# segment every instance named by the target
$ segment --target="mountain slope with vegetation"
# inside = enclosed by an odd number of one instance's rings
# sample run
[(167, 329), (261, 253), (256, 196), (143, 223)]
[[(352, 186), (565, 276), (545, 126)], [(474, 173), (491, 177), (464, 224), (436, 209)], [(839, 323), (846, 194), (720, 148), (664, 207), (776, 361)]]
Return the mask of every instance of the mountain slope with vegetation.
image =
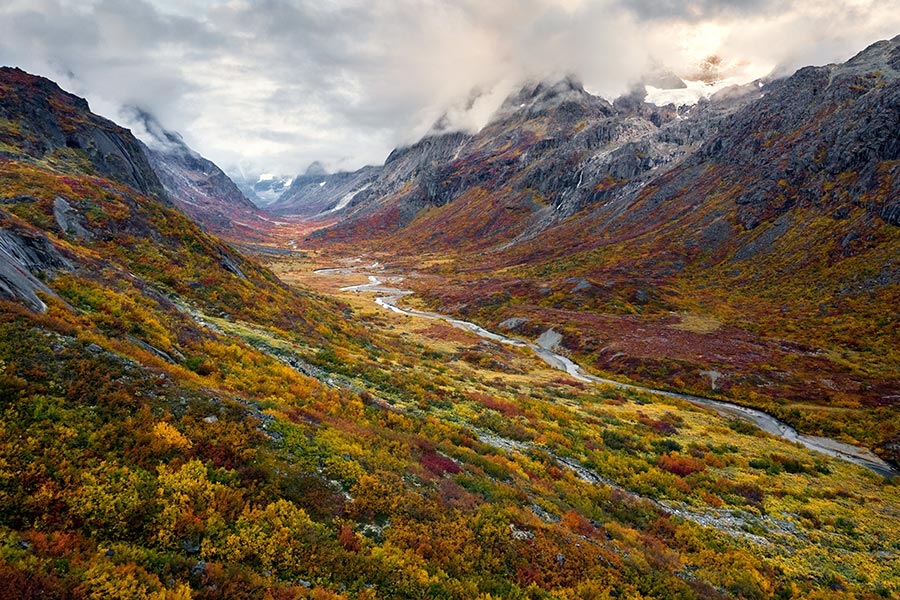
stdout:
[[(601, 373), (700, 394), (720, 396), (765, 409), (803, 430), (866, 445), (892, 461), (900, 461), (898, 322), (900, 233), (896, 219), (900, 182), (896, 128), (900, 93), (900, 37), (875, 44), (844, 64), (804, 68), (789, 78), (727, 89), (687, 110), (644, 103), (640, 92), (609, 103), (589, 95), (573, 81), (527, 86), (509, 99), (487, 127), (473, 136), (428, 138), (396, 155), (421, 154), (417, 147), (446, 143), (449, 149), (393, 186), (393, 193), (353, 209), (346, 221), (316, 233), (308, 243), (381, 250), (400, 264), (433, 275), (409, 282), (433, 309), (447, 310), (495, 328), (517, 322), (515, 332), (535, 339), (550, 328), (564, 335), (560, 345)], [(429, 249), (434, 268), (421, 258), (422, 248)]]
[(21, 598), (639, 598), (887, 597), (900, 591), (899, 508), (895, 484), (869, 471), (819, 455), (676, 400), (604, 388), (593, 388), (542, 367), (528, 352), (483, 342), (458, 330), (377, 311), (352, 291), (327, 300), (300, 281), (328, 290), (362, 278), (358, 275), (315, 275), (310, 253), (270, 250), (267, 259), (290, 287), (253, 261), (242, 257), (173, 208), (135, 139), (47, 80), (4, 68), (0, 78), (0, 509), (0, 597)]

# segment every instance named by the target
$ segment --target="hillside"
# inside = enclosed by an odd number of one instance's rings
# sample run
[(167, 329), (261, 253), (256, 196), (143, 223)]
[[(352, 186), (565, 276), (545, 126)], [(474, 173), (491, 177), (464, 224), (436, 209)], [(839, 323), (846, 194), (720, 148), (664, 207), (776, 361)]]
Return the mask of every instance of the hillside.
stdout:
[[(563, 334), (561, 345), (602, 373), (695, 393), (719, 395), (762, 408), (806, 431), (838, 436), (875, 448), (881, 455), (898, 461), (900, 359), (897, 355), (898, 246), (897, 205), (900, 189), (896, 135), (900, 38), (873, 45), (845, 64), (806, 68), (784, 79), (724, 90), (686, 110), (647, 104), (638, 92), (610, 104), (589, 94), (570, 78), (551, 84), (531, 84), (509, 98), (489, 124), (476, 134), (440, 134), (392, 154), (379, 181), (369, 188), (385, 195), (357, 205), (341, 223), (313, 234), (308, 244), (380, 250), (401, 265), (437, 276), (410, 282), (432, 309), (451, 311), (495, 328), (513, 319), (516, 333), (535, 339), (550, 328)], [(423, 248), (439, 267), (427, 268)], [(418, 165), (391, 169), (393, 163)]]
[(869, 470), (798, 446), (675, 398), (585, 383), (545, 366), (529, 351), (484, 340), (444, 323), (385, 312), (351, 287), (367, 280), (364, 261), (332, 262), (333, 270), (315, 272), (320, 255), (268, 248), (264, 258), (281, 276), (238, 254), (173, 207), (135, 138), (44, 78), (2, 68), (0, 88), (0, 530), (0, 598), (636, 598), (890, 597), (900, 591), (900, 512), (895, 483)]

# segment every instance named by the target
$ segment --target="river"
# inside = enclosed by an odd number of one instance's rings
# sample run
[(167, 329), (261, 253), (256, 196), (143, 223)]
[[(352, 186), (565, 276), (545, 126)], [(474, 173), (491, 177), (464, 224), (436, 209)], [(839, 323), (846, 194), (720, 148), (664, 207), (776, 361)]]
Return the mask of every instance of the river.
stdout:
[(341, 288), (341, 291), (370, 292), (378, 294), (374, 300), (379, 306), (396, 313), (419, 318), (442, 320), (486, 339), (512, 346), (529, 349), (551, 367), (565, 372), (579, 381), (612, 386), (621, 389), (644, 392), (683, 400), (700, 407), (712, 410), (724, 417), (741, 419), (752, 423), (765, 432), (802, 445), (812, 450), (862, 466), (886, 477), (893, 477), (900, 472), (867, 449), (824, 437), (802, 434), (792, 427), (765, 412), (725, 401), (624, 383), (595, 376), (567, 357), (529, 341), (492, 332), (476, 324), (446, 315), (398, 307), (399, 299), (414, 292), (396, 287), (405, 279), (401, 275), (375, 275), (363, 272), (383, 268), (377, 261), (371, 265), (320, 269), (313, 272), (320, 275), (339, 274), (366, 274), (370, 283)]

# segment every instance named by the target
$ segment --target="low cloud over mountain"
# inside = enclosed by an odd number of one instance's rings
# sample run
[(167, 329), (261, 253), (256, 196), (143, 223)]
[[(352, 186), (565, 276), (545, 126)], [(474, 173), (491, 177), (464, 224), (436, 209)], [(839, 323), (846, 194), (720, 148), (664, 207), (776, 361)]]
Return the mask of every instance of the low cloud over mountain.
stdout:
[[(123, 119), (120, 107), (138, 104), (158, 117), (166, 127), (185, 132), (187, 143), (230, 171), (294, 173), (316, 159), (335, 169), (382, 162), (392, 147), (418, 138), (444, 114), (458, 117), (457, 127), (475, 129), (490, 117), (492, 99), (498, 102), (524, 79), (544, 78), (550, 73), (576, 73), (591, 92), (615, 96), (639, 78), (652, 59), (688, 76), (710, 55), (720, 55), (731, 70), (728, 75), (752, 79), (776, 69), (787, 72), (800, 65), (845, 60), (859, 47), (900, 32), (900, 14), (891, 3), (862, 0), (837, 2), (705, 0), (656, 2), (612, 0), (500, 0), (488, 3), (474, 1), (400, 0), (390, 2), (275, 0), (257, 2), (208, 0), (136, 2), (53, 0), (12, 0), (0, 6), (0, 61), (50, 76), (88, 98), (99, 112)], [(474, 113), (450, 108), (465, 102), (475, 89), (482, 92)]]

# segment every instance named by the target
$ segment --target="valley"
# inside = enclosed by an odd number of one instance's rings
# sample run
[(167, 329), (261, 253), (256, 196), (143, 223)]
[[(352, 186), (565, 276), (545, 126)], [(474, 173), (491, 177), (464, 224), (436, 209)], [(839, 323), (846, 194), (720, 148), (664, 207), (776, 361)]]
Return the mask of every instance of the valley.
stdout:
[[(407, 306), (416, 299), (400, 288), (417, 279), (430, 279), (412, 268), (408, 279), (388, 267), (388, 256), (337, 259), (312, 252), (265, 261), (282, 279), (332, 295), (351, 306), (356, 317), (379, 326), (388, 335), (419, 347), (416, 364), (393, 363), (393, 368), (421, 381), (429, 401), (394, 396), (386, 401), (385, 409), (411, 415), (424, 415), (471, 429), (480, 441), (512, 457), (544, 455), (561, 470), (588, 484), (603, 486), (637, 502), (644, 502), (703, 527), (710, 527), (727, 536), (765, 545), (806, 544), (806, 533), (768, 507), (781, 505), (773, 500), (761, 514), (714, 498), (722, 497), (715, 487), (706, 488), (695, 475), (687, 478), (694, 490), (687, 496), (659, 484), (647, 486), (637, 464), (624, 457), (637, 458), (628, 442), (621, 447), (609, 431), (596, 438), (609, 454), (602, 456), (574, 451), (572, 433), (576, 430), (587, 436), (600, 413), (606, 430), (610, 423), (645, 423), (678, 445), (730, 448), (735, 453), (721, 463), (707, 452), (701, 472), (714, 473), (715, 486), (736, 479), (742, 468), (754, 473), (754, 467), (740, 467), (739, 456), (766, 471), (765, 485), (775, 484), (780, 476), (812, 471), (762, 466), (802, 461), (830, 474), (851, 470), (857, 483), (872, 478), (873, 471), (890, 476), (894, 470), (876, 457), (852, 451), (839, 459), (827, 458), (834, 451), (827, 443), (814, 452), (747, 425), (739, 407), (718, 407), (725, 412), (699, 410), (681, 394), (657, 393), (635, 386), (618, 384), (584, 374), (567, 359), (533, 344), (496, 335), (447, 315), (437, 315)], [(544, 421), (539, 426), (532, 411), (551, 411), (565, 428), (558, 431), (570, 441), (548, 435)], [(452, 389), (464, 389), (466, 398), (478, 397), (483, 406), (473, 411), (467, 401), (438, 399)], [(485, 419), (484, 406), (499, 411), (506, 420)], [(436, 389), (425, 382), (439, 371), (444, 384)], [(555, 520), (552, 510), (548, 516), (539, 505), (532, 508), (543, 519)], [(850, 464), (858, 459), (867, 466), (861, 469)], [(590, 380), (600, 383), (598, 389), (584, 384)], [(531, 398), (522, 414), (524, 394)], [(685, 473), (673, 466), (674, 473)]]
[(293, 246), (351, 257), (363, 251), (380, 253), (397, 268), (425, 275), (405, 282), (422, 307), (535, 341), (549, 331), (576, 362), (607, 378), (723, 400), (762, 410), (803, 433), (866, 447), (895, 466), (900, 458), (898, 320), (900, 240), (894, 216), (900, 172), (892, 121), (900, 94), (900, 37), (873, 44), (844, 63), (804, 68), (788, 77), (728, 88), (693, 106), (657, 106), (639, 89), (612, 101), (592, 95), (573, 76), (528, 83), (508, 97), (486, 125), (476, 132), (444, 131), (438, 124), (420, 140), (392, 152), (381, 167), (337, 174), (318, 173), (283, 199), (281, 210), (297, 215), (309, 226), (298, 236), (289, 224), (272, 229), (276, 240), (291, 238)]
[(232, 598), (685, 599), (891, 598), (900, 594), (900, 318), (900, 232), (897, 219), (900, 161), (894, 118), (900, 106), (900, 37), (871, 45), (846, 63), (804, 68), (785, 78), (724, 89), (691, 107), (654, 106), (640, 88), (612, 101), (593, 95), (572, 75), (523, 83), (478, 131), (456, 131), (440, 118), (422, 139), (392, 151), (382, 166), (330, 174), (317, 162), (295, 177), (262, 177), (241, 187), (148, 114), (139, 113), (146, 140), (91, 111), (87, 101), (18, 68), (0, 67), (0, 584), (0, 598), (228, 599)]
[[(473, 323), (457, 319), (452, 316), (404, 308), (398, 305), (401, 299), (409, 296), (413, 292), (390, 286), (399, 285), (405, 278), (401, 275), (383, 274), (384, 266), (377, 261), (369, 265), (313, 270), (314, 275), (337, 275), (356, 274), (366, 276), (370, 283), (339, 288), (341, 292), (368, 292), (377, 294), (373, 301), (379, 306), (396, 313), (414, 317), (443, 320), (454, 326), (471, 332), (481, 338), (529, 350), (550, 367), (563, 371), (576, 380), (621, 389), (631, 390), (680, 399), (713, 411), (724, 417), (746, 420), (767, 433), (805, 446), (810, 449), (863, 466), (887, 477), (891, 477), (900, 474), (897, 470), (867, 449), (824, 438), (798, 434), (794, 429), (765, 413), (734, 404), (686, 394), (652, 389), (588, 375), (582, 367), (552, 349), (562, 338), (552, 338), (553, 344), (541, 341), (542, 335), (537, 344), (491, 332)], [(351, 264), (365, 261), (359, 257), (342, 261)], [(296, 274), (288, 273), (289, 277), (295, 278)], [(277, 271), (277, 266), (269, 265)]]

